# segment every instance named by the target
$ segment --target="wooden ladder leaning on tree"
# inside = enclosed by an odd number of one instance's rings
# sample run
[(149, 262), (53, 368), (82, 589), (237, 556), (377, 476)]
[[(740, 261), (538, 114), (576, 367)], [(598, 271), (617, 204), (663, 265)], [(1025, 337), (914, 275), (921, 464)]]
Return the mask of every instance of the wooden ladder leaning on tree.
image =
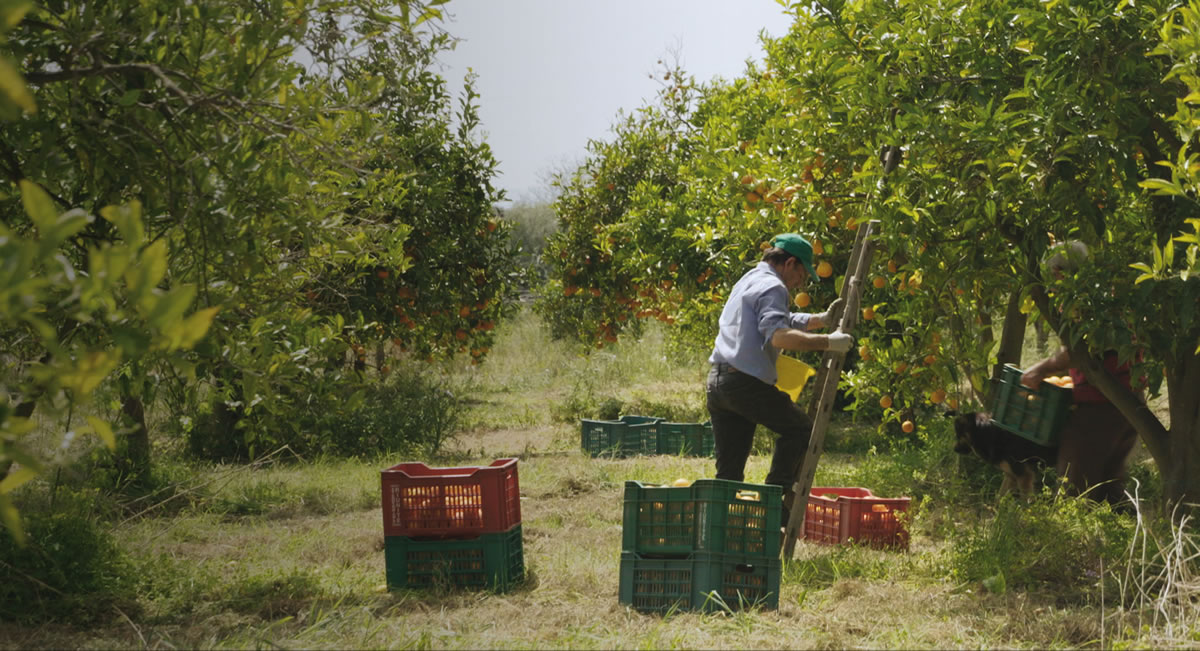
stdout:
[[(813, 423), (809, 446), (802, 465), (798, 470), (792, 487), (793, 500), (788, 506), (790, 515), (784, 534), (782, 557), (785, 561), (792, 558), (796, 541), (802, 533), (808, 500), (818, 462), (823, 451), (824, 439), (831, 415), (846, 353), (825, 351), (817, 372), (815, 385), (816, 391), (810, 404), (809, 415)], [(859, 226), (840, 296), (846, 299), (841, 315), (834, 314), (832, 320), (838, 323), (837, 330), (851, 335), (858, 318), (862, 288), (868, 269), (875, 243), (872, 235), (879, 224), (878, 220), (870, 220)]]

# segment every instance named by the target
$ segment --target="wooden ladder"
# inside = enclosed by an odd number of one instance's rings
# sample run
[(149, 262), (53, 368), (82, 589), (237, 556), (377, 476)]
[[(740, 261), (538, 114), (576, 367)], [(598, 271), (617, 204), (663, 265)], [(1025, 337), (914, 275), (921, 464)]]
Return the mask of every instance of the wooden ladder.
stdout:
[[(808, 412), (813, 424), (808, 450), (794, 480), (792, 502), (789, 506), (790, 516), (785, 528), (782, 557), (785, 561), (792, 559), (796, 541), (802, 533), (808, 500), (818, 462), (823, 451), (824, 438), (830, 419), (846, 354), (826, 350), (817, 371), (814, 394)], [(862, 286), (865, 282), (875, 243), (872, 236), (879, 224), (878, 220), (870, 220), (859, 226), (840, 296), (845, 299), (841, 315), (833, 314), (831, 320), (839, 324), (837, 330), (851, 335), (857, 322), (860, 308)]]

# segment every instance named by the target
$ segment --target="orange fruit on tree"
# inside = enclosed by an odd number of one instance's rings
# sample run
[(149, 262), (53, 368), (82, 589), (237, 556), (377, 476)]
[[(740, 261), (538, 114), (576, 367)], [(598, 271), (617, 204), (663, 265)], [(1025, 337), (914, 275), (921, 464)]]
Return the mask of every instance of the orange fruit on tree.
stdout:
[(886, 409), (891, 407), (893, 403), (892, 396), (884, 394), (880, 399), (879, 403), (882, 408)]
[(859, 347), (859, 354), (862, 360), (869, 361), (871, 357), (869, 348), (865, 345)]
[(812, 245), (813, 251), (815, 255), (822, 255), (826, 252), (820, 239), (813, 238)]
[(816, 271), (818, 276), (822, 278), (827, 278), (831, 276), (833, 272), (832, 265), (827, 261), (821, 261), (817, 267)]
[(869, 321), (875, 319), (875, 312), (872, 307), (867, 307), (863, 309), (862, 314), (864, 319)]
[(902, 431), (906, 433), (911, 433), (914, 431), (915, 427), (914, 423), (910, 420), (905, 420), (901, 426)]
[(811, 299), (810, 295), (806, 292), (800, 292), (795, 296), (794, 302), (797, 306), (803, 308), (809, 306), (811, 303)]
[(930, 401), (934, 404), (939, 404), (943, 402), (946, 398), (946, 394), (945, 390), (939, 388), (931, 393), (930, 397)]
[(887, 269), (889, 273), (895, 273), (898, 271), (898, 267), (895, 261), (890, 258), (887, 263)]
[(896, 364), (893, 371), (897, 374), (902, 374), (909, 368), (906, 362), (901, 361)]
[(872, 282), (874, 287), (878, 289), (883, 289), (886, 285), (886, 279), (881, 276), (875, 276)]
[(954, 397), (947, 398), (947, 404), (950, 409), (957, 410), (959, 403), (958, 399)]
[(933, 365), (936, 361), (936, 356), (932, 354), (928, 354), (923, 360), (925, 365)]

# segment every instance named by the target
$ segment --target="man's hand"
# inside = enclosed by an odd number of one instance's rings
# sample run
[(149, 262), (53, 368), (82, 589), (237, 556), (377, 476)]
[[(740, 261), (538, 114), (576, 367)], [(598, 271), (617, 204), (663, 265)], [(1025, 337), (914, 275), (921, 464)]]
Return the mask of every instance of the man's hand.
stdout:
[(827, 335), (827, 350), (835, 352), (844, 353), (850, 349), (853, 343), (853, 337), (849, 334), (838, 331)]
[(844, 299), (840, 297), (833, 301), (825, 312), (814, 314), (813, 318), (819, 321), (817, 327), (829, 327), (834, 317), (840, 315), (844, 303)]

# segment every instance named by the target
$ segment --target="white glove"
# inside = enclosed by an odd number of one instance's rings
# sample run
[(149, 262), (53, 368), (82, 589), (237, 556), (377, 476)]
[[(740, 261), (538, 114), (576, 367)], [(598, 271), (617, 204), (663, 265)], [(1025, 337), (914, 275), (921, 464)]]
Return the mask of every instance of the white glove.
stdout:
[(832, 321), (835, 316), (840, 314), (845, 301), (840, 297), (833, 301), (825, 312), (814, 314), (815, 318), (819, 319), (822, 327), (829, 327), (833, 325)]
[(853, 343), (853, 336), (839, 331), (835, 331), (827, 336), (827, 350), (834, 352), (845, 353), (850, 349)]

